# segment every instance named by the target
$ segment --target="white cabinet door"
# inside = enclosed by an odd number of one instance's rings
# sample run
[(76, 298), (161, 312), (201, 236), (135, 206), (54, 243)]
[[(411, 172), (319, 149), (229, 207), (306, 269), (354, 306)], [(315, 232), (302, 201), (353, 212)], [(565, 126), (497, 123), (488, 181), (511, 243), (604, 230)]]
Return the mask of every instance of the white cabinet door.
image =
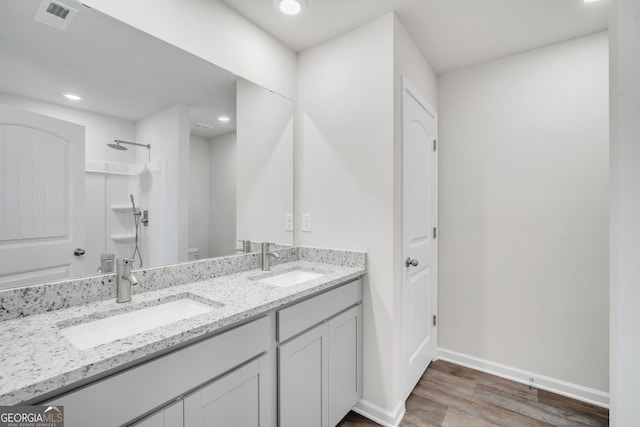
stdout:
[(329, 354), (329, 421), (331, 426), (335, 426), (355, 405), (361, 397), (362, 371), (362, 306), (358, 305), (331, 319), (328, 323), (329, 342), (328, 346)]
[(184, 427), (222, 426), (229, 427), (264, 427), (269, 424), (261, 409), (260, 398), (265, 392), (261, 359), (257, 359), (237, 369), (208, 385), (198, 390), (184, 399)]
[(327, 323), (323, 323), (314, 328), (280, 346), (278, 350), (279, 384), (279, 427), (328, 427), (328, 390), (327, 386), (328, 378), (328, 328)]
[(132, 427), (183, 427), (183, 401), (179, 400), (173, 404), (160, 410), (139, 422), (132, 425)]

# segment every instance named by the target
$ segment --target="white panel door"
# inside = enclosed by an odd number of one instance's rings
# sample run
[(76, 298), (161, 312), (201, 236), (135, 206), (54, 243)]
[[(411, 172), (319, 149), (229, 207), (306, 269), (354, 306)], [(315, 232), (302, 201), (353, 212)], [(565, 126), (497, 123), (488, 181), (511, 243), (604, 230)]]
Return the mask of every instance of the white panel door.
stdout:
[(402, 141), (403, 163), (402, 201), (403, 219), (403, 250), (402, 267), (404, 271), (403, 280), (403, 358), (405, 399), (410, 394), (430, 362), (436, 358), (436, 345), (435, 328), (433, 320), (437, 299), (437, 247), (435, 229), (437, 221), (437, 159), (435, 147), (436, 131), (436, 114), (418, 95), (405, 79), (403, 87), (403, 130)]
[(75, 248), (84, 248), (84, 127), (27, 111), (0, 105), (0, 288), (69, 277), (83, 273), (83, 257), (74, 255)]

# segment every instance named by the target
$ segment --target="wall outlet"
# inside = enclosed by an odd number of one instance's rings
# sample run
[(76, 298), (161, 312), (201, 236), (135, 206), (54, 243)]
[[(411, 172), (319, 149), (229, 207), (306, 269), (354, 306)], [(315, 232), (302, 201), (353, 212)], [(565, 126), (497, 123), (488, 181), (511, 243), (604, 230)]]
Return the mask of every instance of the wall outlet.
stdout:
[(312, 219), (311, 214), (303, 214), (302, 219), (302, 231), (305, 232), (311, 232), (312, 230)]
[(294, 218), (293, 214), (285, 214), (285, 231), (294, 231)]

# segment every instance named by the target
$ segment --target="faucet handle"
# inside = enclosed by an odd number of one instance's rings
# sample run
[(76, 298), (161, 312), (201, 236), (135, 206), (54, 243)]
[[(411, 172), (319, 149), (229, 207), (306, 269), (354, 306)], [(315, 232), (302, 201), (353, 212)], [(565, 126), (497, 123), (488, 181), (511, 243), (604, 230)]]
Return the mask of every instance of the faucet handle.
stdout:
[[(242, 252), (247, 253), (251, 252), (251, 240), (237, 240), (242, 243)], [(241, 250), (236, 250), (236, 252), (240, 251)]]
[(134, 259), (132, 258), (119, 258), (117, 259), (116, 260), (116, 265), (118, 266), (131, 268), (132, 267), (134, 263)]

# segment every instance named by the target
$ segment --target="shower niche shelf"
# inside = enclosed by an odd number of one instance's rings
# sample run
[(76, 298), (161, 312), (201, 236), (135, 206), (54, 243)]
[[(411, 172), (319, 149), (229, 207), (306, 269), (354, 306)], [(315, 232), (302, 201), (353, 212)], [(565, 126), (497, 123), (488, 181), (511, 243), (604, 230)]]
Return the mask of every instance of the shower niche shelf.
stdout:
[(135, 240), (135, 234), (113, 234), (115, 235), (111, 235), (111, 239), (116, 243), (133, 243)]
[(113, 211), (117, 213), (131, 213), (133, 212), (133, 208), (131, 204), (127, 205), (122, 204), (124, 205), (111, 205), (112, 212)]

